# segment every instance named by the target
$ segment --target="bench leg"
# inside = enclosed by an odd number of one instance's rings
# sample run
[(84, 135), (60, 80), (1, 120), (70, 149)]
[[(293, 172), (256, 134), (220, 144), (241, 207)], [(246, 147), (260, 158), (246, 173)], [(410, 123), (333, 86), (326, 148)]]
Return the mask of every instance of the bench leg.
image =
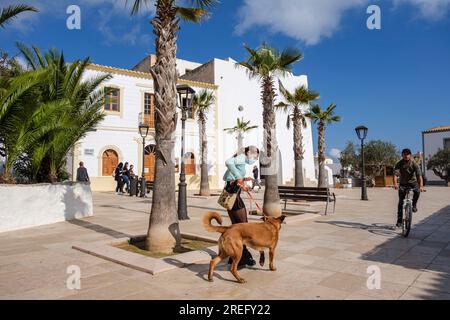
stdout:
[(329, 201), (327, 201), (326, 204), (325, 215), (327, 215), (327, 213)]
[(287, 199), (285, 199), (285, 203), (284, 210), (286, 210), (287, 206)]

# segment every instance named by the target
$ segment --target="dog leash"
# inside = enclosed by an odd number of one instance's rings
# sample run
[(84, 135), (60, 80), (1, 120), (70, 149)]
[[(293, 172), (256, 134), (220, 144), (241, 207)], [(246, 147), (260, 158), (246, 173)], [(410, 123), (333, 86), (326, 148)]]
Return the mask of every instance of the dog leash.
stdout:
[(260, 206), (255, 200), (252, 196), (250, 192), (247, 190), (246, 191), (249, 197), (255, 204), (260, 212), (264, 212), (263, 211)]

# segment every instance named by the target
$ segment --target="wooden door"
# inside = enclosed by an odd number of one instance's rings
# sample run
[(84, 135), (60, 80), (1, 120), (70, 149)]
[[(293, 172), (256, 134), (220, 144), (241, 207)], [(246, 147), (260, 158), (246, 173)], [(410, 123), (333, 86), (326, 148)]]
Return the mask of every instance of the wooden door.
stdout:
[(109, 149), (105, 151), (104, 152), (102, 156), (102, 176), (112, 176), (118, 164), (118, 156), (116, 152), (113, 150)]
[(146, 181), (154, 182), (155, 164), (155, 154), (153, 153), (146, 153), (145, 156), (144, 164), (145, 170), (145, 177)]

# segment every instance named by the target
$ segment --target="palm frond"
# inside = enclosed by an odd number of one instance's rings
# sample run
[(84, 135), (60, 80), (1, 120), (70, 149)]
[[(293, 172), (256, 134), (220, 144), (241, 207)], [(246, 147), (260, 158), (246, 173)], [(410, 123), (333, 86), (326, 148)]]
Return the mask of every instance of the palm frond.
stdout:
[(15, 18), (21, 13), (28, 11), (33, 12), (38, 12), (38, 9), (34, 7), (26, 5), (11, 5), (1, 9), (0, 15), (0, 27), (4, 28), (6, 24), (10, 22)]

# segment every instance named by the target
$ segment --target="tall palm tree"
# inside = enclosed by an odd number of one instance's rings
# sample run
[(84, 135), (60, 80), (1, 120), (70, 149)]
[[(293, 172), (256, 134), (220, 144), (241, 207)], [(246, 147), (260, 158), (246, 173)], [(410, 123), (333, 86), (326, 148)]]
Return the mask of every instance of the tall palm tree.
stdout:
[(313, 122), (317, 124), (318, 132), (318, 158), (319, 168), (318, 187), (320, 188), (327, 187), (325, 172), (325, 133), (326, 125), (329, 124), (341, 121), (341, 117), (334, 114), (336, 106), (335, 104), (330, 104), (326, 110), (321, 109), (320, 105), (316, 104), (311, 106), (311, 110), (306, 115), (306, 117), (310, 118)]
[(278, 155), (278, 147), (276, 139), (276, 118), (274, 108), (275, 91), (274, 80), (276, 76), (284, 76), (292, 71), (292, 65), (302, 59), (302, 55), (297, 49), (287, 48), (281, 52), (264, 43), (261, 47), (256, 50), (252, 49), (245, 45), (244, 46), (249, 55), (248, 60), (237, 64), (245, 68), (251, 78), (257, 78), (261, 84), (263, 112), (264, 142), (263, 152), (261, 154), (261, 172), (265, 177), (265, 187), (263, 211), (266, 215), (277, 216), (281, 215), (280, 197), (278, 191), (278, 165), (277, 161)]
[[(156, 63), (150, 71), (154, 80), (155, 94), (155, 120), (156, 160), (152, 206), (146, 242), (146, 249), (155, 252), (172, 252), (174, 247), (181, 242), (175, 200), (175, 177), (173, 173), (174, 164), (171, 157), (174, 147), (172, 135), (176, 128), (177, 120), (177, 94), (176, 87), (178, 76), (176, 68), (177, 35), (179, 28), (179, 18), (192, 22), (198, 23), (208, 15), (208, 10), (218, 1), (214, 0), (190, 0), (191, 7), (180, 7), (181, 0), (156, 0), (156, 15), (151, 21), (153, 31), (156, 36), (155, 42), (156, 52)], [(138, 13), (144, 4), (151, 4), (152, 0), (134, 0), (132, 14)]]
[(210, 192), (208, 176), (207, 158), (207, 154), (208, 150), (207, 143), (206, 126), (207, 114), (210, 110), (211, 106), (215, 103), (215, 96), (213, 92), (205, 89), (195, 94), (192, 105), (193, 106), (193, 110), (196, 114), (198, 118), (199, 130), (200, 147), (201, 159), (201, 174), (200, 191), (200, 195), (205, 196), (210, 196)]
[(257, 126), (250, 126), (250, 120), (245, 122), (243, 118), (240, 119), (238, 118), (235, 126), (231, 128), (225, 128), (224, 131), (231, 134), (236, 134), (237, 136), (236, 138), (238, 142), (238, 150), (241, 150), (243, 147), (243, 142), (244, 134), (248, 132), (257, 128), (259, 127)]
[(303, 140), (302, 127), (306, 128), (307, 124), (304, 110), (301, 108), (305, 106), (309, 107), (309, 102), (319, 99), (319, 93), (309, 90), (304, 86), (297, 87), (293, 92), (289, 92), (283, 85), (281, 81), (279, 81), (279, 89), (286, 102), (287, 103), (281, 102), (275, 106), (288, 113), (286, 125), (289, 130), (291, 126), (291, 121), (293, 124), (293, 145), (295, 164), (295, 187), (304, 187), (303, 166), (304, 153), (302, 141)]
[(6, 24), (10, 22), (19, 15), (19, 14), (27, 11), (38, 12), (38, 11), (39, 10), (34, 7), (26, 5), (11, 5), (1, 9), (0, 16), (0, 27), (4, 28)]

